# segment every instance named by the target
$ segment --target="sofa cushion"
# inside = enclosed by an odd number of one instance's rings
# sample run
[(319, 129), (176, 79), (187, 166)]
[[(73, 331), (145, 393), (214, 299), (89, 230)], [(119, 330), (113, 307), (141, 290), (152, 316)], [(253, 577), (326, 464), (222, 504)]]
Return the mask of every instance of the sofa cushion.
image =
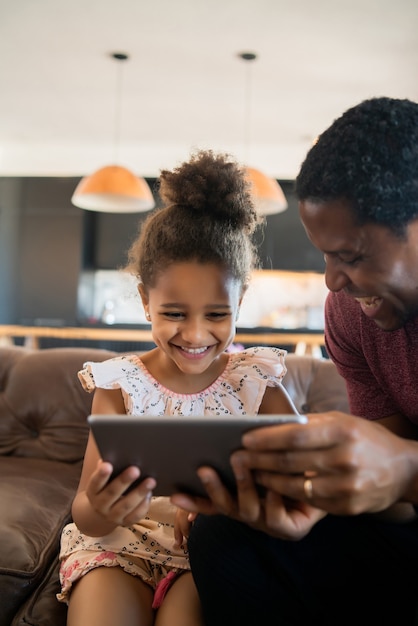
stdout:
[[(46, 574), (57, 561), (61, 530), (70, 519), (71, 504), (77, 487), (88, 434), (86, 419), (91, 409), (92, 395), (83, 390), (77, 378), (77, 372), (86, 360), (102, 360), (114, 356), (113, 352), (91, 348), (60, 348), (44, 350), (34, 350), (13, 346), (0, 349), (0, 527), (2, 531), (0, 538), (0, 626), (10, 626), (12, 619), (25, 601), (38, 593)], [(49, 601), (56, 603), (63, 615), (63, 610), (53, 594)], [(44, 624), (56, 624), (52, 619)], [(58, 592), (58, 578), (54, 584)]]
[(0, 484), (0, 528), (2, 529), (0, 543), (0, 588), (1, 626), (9, 626), (12, 618), (22, 603), (42, 581), (51, 564), (55, 560), (59, 546), (59, 538), (62, 528), (70, 518), (70, 507), (78, 483), (81, 463), (72, 464), (42, 459), (0, 457), (0, 474), (2, 478)]
[(34, 592), (20, 608), (9, 626), (65, 626), (67, 621), (67, 605), (57, 601), (56, 595), (59, 591), (59, 562), (57, 555), (40, 585), (36, 587)]

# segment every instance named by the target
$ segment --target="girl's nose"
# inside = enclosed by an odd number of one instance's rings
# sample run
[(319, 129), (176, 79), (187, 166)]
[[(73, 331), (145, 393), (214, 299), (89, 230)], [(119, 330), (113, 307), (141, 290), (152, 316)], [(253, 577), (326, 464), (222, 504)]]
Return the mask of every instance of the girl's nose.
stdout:
[(185, 340), (192, 344), (196, 344), (200, 342), (203, 337), (205, 337), (206, 333), (204, 325), (201, 321), (189, 319), (184, 322), (182, 326), (181, 334), (184, 340)]

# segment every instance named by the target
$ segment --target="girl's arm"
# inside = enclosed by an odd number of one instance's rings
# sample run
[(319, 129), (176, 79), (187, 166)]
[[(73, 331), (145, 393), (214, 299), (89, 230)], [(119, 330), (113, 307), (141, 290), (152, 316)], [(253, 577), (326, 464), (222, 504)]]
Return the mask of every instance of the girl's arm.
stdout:
[[(134, 523), (146, 514), (151, 496), (155, 483), (154, 479), (148, 478), (129, 493), (125, 495), (126, 491), (133, 482), (138, 479), (140, 473), (138, 467), (129, 467), (115, 478), (109, 482), (113, 469), (111, 464), (102, 461), (93, 437), (90, 432), (85, 454), (79, 486), (72, 507), (72, 513), (73, 519), (79, 530), (88, 536), (103, 536), (109, 534), (119, 525), (128, 525)], [(101, 414), (126, 414), (123, 399), (120, 390), (112, 390), (96, 389), (92, 406), (92, 413)]]
[(258, 412), (260, 414), (277, 414), (298, 413), (298, 412), (292, 400), (283, 385), (279, 385), (278, 387), (267, 387)]

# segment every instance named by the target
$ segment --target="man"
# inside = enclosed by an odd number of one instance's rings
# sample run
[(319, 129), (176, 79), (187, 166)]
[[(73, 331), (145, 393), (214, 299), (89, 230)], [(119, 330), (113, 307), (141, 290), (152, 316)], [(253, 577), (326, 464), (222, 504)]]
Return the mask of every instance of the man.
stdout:
[[(216, 474), (208, 468), (198, 470), (211, 500), (200, 501), (174, 496), (175, 503), (205, 515), (198, 515), (189, 538), (190, 562), (208, 626), (259, 624), (337, 626), (366, 625), (405, 626), (414, 624), (418, 605), (418, 524), (413, 503), (418, 504), (418, 369), (418, 104), (407, 100), (374, 97), (348, 110), (327, 129), (308, 153), (296, 181), (301, 220), (312, 243), (325, 254), (325, 280), (330, 291), (325, 310), (325, 333), (327, 352), (346, 381), (352, 415), (336, 413), (311, 416), (308, 426), (283, 426), (251, 432), (243, 438), (244, 449), (231, 458), (239, 488), (236, 502), (223, 488)], [(253, 480), (255, 469), (255, 481), (268, 488), (264, 503), (258, 501)]]

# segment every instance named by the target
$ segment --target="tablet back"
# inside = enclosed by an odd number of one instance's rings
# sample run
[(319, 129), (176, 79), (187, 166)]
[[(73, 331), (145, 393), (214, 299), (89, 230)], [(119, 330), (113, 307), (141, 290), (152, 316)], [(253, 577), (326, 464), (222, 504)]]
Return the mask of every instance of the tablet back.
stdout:
[(153, 495), (169, 495), (176, 492), (184, 492), (196, 495), (207, 495), (196, 473), (196, 469), (203, 465), (208, 465), (216, 469), (225, 485), (234, 493), (235, 481), (229, 459), (231, 452), (241, 447), (241, 437), (244, 432), (252, 428), (293, 421), (306, 422), (306, 417), (297, 414), (285, 415), (227, 416), (131, 416), (119, 415), (91, 415), (88, 419), (102, 458), (113, 464), (115, 476), (131, 464), (141, 468), (141, 477), (152, 476), (156, 478), (157, 486)]

